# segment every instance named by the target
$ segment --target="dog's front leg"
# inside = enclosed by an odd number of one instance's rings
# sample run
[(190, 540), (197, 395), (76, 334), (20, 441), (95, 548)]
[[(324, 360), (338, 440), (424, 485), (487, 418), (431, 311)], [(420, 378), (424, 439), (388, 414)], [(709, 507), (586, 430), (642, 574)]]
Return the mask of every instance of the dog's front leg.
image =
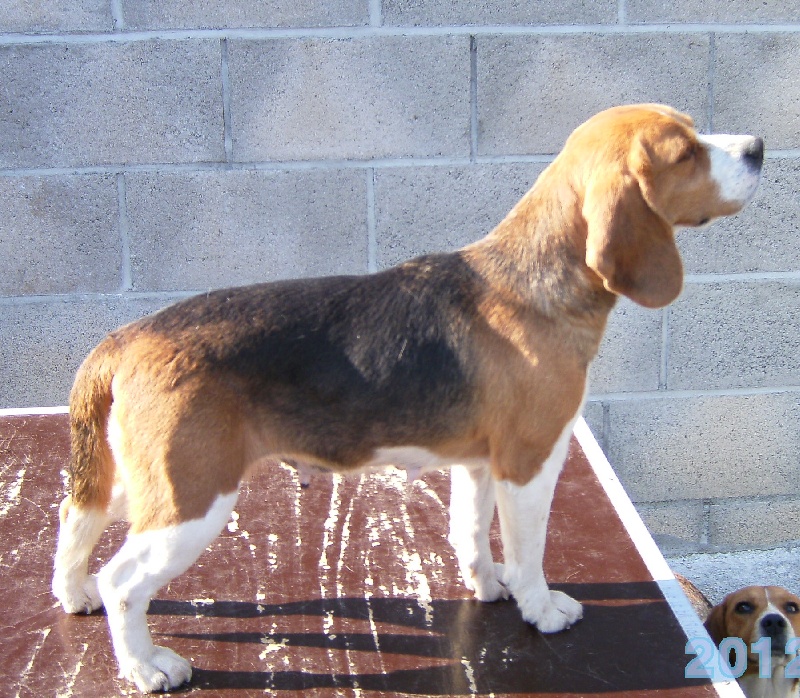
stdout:
[(449, 541), (455, 550), (460, 570), (466, 586), (473, 592), (478, 600), (489, 602), (508, 597), (508, 592), (499, 581), (489, 544), (489, 531), (495, 508), (495, 496), (493, 482), (488, 464), (473, 466), (454, 465), (450, 469), (451, 485)]
[(549, 514), (556, 484), (566, 456), (572, 429), (572, 423), (564, 431), (537, 475), (525, 485), (520, 486), (508, 481), (497, 481), (496, 491), (505, 562), (502, 574), (502, 580), (516, 600), (524, 619), (528, 622), (536, 625), (541, 632), (548, 633), (564, 630), (582, 617), (582, 605), (563, 593), (549, 590), (542, 570)]

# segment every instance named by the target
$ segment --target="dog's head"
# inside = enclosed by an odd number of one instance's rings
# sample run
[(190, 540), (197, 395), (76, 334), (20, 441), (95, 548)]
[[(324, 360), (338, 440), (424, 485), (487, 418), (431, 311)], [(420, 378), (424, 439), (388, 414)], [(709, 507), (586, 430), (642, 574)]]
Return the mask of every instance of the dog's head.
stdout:
[(736, 213), (751, 199), (759, 182), (764, 153), (763, 140), (750, 136), (704, 136), (696, 133), (691, 118), (666, 106), (648, 104), (613, 108), (600, 113), (577, 128), (569, 138), (559, 158), (562, 164), (579, 174), (575, 186), (582, 195), (582, 214), (586, 227), (586, 264), (599, 276), (607, 291), (626, 296), (645, 307), (661, 307), (675, 299), (681, 291), (683, 279), (682, 265), (674, 238), (674, 226), (701, 226), (716, 218)]
[(784, 588), (772, 586), (750, 586), (727, 595), (721, 603), (713, 608), (705, 622), (705, 626), (714, 642), (718, 645), (725, 637), (734, 637), (742, 639), (749, 649), (751, 644), (765, 637), (770, 638), (773, 657), (785, 656), (788, 663), (789, 657), (784, 653), (786, 644), (790, 639), (800, 636), (800, 598)]

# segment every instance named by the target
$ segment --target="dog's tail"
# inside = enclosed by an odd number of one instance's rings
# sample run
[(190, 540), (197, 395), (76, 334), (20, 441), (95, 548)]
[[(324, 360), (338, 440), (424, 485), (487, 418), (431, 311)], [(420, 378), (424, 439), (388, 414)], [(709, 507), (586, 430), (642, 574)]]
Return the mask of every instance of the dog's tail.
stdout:
[[(105, 511), (109, 505), (114, 478), (115, 466), (107, 435), (108, 419), (113, 400), (111, 383), (120, 359), (117, 341), (110, 335), (96, 347), (85, 360), (78, 371), (70, 396), (70, 421), (71, 453), (69, 466), (71, 485), (71, 493), (61, 509), (74, 505), (82, 509), (99, 509)], [(62, 518), (67, 512), (62, 509)]]

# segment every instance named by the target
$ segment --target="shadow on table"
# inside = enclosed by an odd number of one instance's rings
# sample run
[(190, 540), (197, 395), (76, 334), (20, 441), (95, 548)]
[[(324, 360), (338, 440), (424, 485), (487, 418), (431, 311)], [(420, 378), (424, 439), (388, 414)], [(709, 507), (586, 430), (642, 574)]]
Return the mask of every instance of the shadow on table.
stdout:
[[(683, 687), (704, 682), (684, 679), (684, 669), (691, 657), (684, 653), (685, 637), (656, 583), (551, 585), (585, 603), (584, 619), (568, 632), (544, 636), (522, 620), (513, 601), (486, 604), (468, 600), (434, 600), (425, 606), (412, 599), (381, 599), (348, 598), (304, 601), (275, 605), (220, 601), (206, 605), (187, 602), (153, 601), (149, 612), (154, 615), (179, 615), (234, 618), (261, 618), (272, 621), (281, 616), (310, 616), (358, 619), (373, 622), (378, 633), (317, 632), (264, 634), (249, 632), (172, 634), (179, 637), (225, 643), (251, 643), (259, 646), (266, 641), (288, 646), (404, 655), (410, 668), (383, 673), (341, 674), (277, 671), (253, 672), (195, 669), (192, 688), (229, 689), (306, 690), (316, 688), (357, 688), (389, 692), (433, 695), (507, 693), (599, 693), (615, 691), (649, 691)], [(440, 660), (436, 666), (422, 666), (430, 657)], [(414, 634), (397, 632), (398, 626), (416, 630)], [(391, 632), (380, 632), (383, 624), (391, 624)]]

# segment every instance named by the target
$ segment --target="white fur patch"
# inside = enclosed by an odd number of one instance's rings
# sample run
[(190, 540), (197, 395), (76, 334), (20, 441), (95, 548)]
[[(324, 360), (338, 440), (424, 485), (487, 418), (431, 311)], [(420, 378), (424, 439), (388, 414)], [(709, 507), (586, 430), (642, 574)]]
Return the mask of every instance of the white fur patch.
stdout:
[[(783, 654), (780, 647), (776, 653), (773, 648), (769, 670), (769, 676), (762, 677), (757, 673), (747, 674), (739, 678), (739, 682), (746, 696), (754, 698), (796, 698), (798, 694), (794, 678), (789, 678), (785, 676), (786, 665), (794, 658), (794, 654)], [(769, 590), (764, 588), (767, 604), (766, 609), (754, 620), (752, 641), (765, 636), (762, 629), (762, 622), (765, 617), (771, 614), (780, 616), (786, 623), (786, 639), (791, 641), (795, 636), (794, 629), (790, 621), (770, 597)]]
[(715, 135), (701, 135), (697, 138), (707, 149), (711, 163), (711, 176), (718, 184), (720, 191), (720, 196), (727, 202), (736, 203), (744, 205), (753, 197), (758, 186), (760, 178), (760, 169), (753, 167), (752, 161), (748, 160), (746, 156), (748, 149), (754, 145), (756, 139), (751, 136), (719, 134)]
[(473, 592), (478, 600), (489, 602), (508, 597), (508, 592), (499, 580), (489, 545), (489, 531), (495, 508), (495, 485), (487, 462), (470, 467), (461, 465), (453, 466), (450, 471), (451, 483), (450, 516), (448, 540), (454, 549), (465, 586)]
[(792, 639), (796, 637), (793, 626), (790, 620), (778, 606), (777, 607), (770, 597), (769, 589), (765, 588), (764, 590), (767, 602), (767, 606), (763, 613), (755, 620), (755, 625), (759, 630), (760, 636), (763, 636), (760, 630), (762, 621), (765, 616), (772, 614), (780, 616), (786, 622), (786, 629), (785, 633), (787, 640)]
[[(496, 481), (492, 478), (488, 461), (477, 461), (464, 465), (455, 465), (451, 470), (451, 488), (449, 541), (454, 547), (465, 584), (481, 601), (492, 601), (513, 594), (525, 620), (536, 625), (543, 632), (555, 632), (565, 629), (582, 617), (582, 605), (562, 593), (549, 590), (543, 573), (543, 560), (549, 514), (556, 484), (566, 458), (574, 424), (574, 419), (566, 425), (540, 471), (529, 483), (520, 486), (508, 481)], [(494, 564), (489, 544), (489, 530), (496, 502), (499, 510), (505, 565)]]
[(452, 458), (444, 458), (424, 448), (407, 446), (376, 449), (372, 459), (364, 465), (363, 469), (368, 471), (391, 465), (407, 472), (410, 481), (427, 472), (450, 466), (456, 463), (467, 465), (485, 464), (485, 459), (466, 459), (456, 460)]
[(191, 678), (191, 664), (169, 649), (154, 646), (147, 625), (146, 612), (150, 600), (157, 590), (188, 568), (219, 533), (227, 521), (236, 502), (238, 492), (218, 496), (205, 516), (170, 527), (129, 535), (120, 550), (98, 574), (98, 584), (100, 595), (105, 606), (115, 652), (122, 675), (134, 681), (141, 691), (150, 692), (177, 687)]
[(506, 481), (496, 483), (496, 491), (505, 562), (501, 580), (513, 595), (525, 620), (537, 626), (540, 631), (546, 633), (564, 630), (582, 617), (582, 606), (563, 593), (549, 590), (543, 573), (543, 562), (549, 514), (556, 484), (566, 458), (575, 419), (565, 427), (538, 475), (522, 487)]

